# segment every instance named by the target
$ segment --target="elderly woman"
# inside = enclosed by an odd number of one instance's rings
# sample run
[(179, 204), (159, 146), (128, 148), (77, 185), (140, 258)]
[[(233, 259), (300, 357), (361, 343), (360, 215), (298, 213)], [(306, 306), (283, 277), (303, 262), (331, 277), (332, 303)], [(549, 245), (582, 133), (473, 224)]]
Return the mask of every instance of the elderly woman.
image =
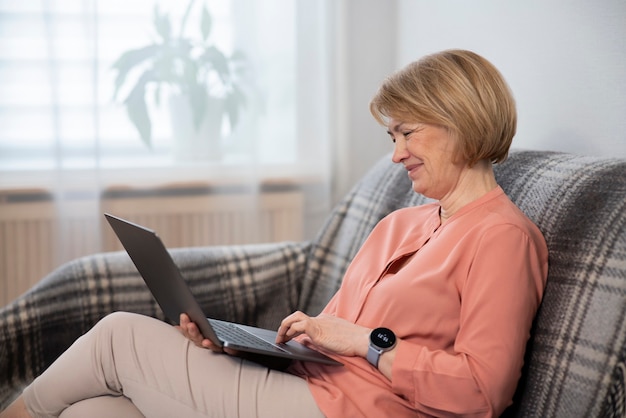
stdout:
[(498, 416), (511, 402), (521, 370), (532, 321), (541, 300), (547, 273), (547, 248), (538, 228), (509, 200), (496, 182), (491, 165), (505, 160), (516, 129), (516, 107), (508, 86), (494, 66), (477, 54), (457, 49), (429, 55), (388, 77), (370, 103), (370, 111), (386, 128), (394, 147), (393, 161), (405, 167), (414, 191), (436, 200), (430, 204), (402, 209), (388, 215), (376, 226), (346, 271), (341, 287), (318, 317), (296, 312), (281, 321), (277, 343), (295, 338), (341, 362), (343, 367), (296, 361), (282, 372), (240, 358), (235, 351), (224, 354), (203, 337), (185, 314), (178, 330), (155, 319), (128, 313), (110, 314), (68, 349), (46, 372), (36, 379), (0, 417), (37, 416), (96, 416), (104, 410), (108, 416), (308, 416), (313, 417), (392, 416)]

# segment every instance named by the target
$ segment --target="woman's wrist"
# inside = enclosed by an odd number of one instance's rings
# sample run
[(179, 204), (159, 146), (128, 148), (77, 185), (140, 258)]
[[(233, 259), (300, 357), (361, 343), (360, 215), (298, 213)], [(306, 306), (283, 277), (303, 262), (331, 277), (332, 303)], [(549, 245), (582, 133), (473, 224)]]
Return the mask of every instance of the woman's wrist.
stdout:
[(378, 365), (378, 369), (387, 379), (391, 381), (392, 377), (392, 372), (393, 364), (397, 354), (399, 344), (396, 344), (392, 349), (381, 354)]

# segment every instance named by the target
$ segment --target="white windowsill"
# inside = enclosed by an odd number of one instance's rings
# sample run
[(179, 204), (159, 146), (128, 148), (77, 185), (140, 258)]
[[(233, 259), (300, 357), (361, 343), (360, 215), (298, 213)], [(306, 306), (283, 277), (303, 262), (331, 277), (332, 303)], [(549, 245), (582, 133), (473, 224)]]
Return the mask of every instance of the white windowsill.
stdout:
[(270, 184), (275, 183), (302, 184), (319, 183), (325, 181), (326, 171), (319, 163), (277, 164), (253, 164), (214, 162), (188, 162), (159, 166), (83, 169), (78, 168), (61, 170), (49, 169), (4, 171), (0, 172), (0, 190), (33, 189), (55, 190), (60, 187), (64, 189), (82, 189), (95, 186), (99, 189), (118, 186), (141, 187), (149, 187), (180, 183), (199, 183), (212, 185)]

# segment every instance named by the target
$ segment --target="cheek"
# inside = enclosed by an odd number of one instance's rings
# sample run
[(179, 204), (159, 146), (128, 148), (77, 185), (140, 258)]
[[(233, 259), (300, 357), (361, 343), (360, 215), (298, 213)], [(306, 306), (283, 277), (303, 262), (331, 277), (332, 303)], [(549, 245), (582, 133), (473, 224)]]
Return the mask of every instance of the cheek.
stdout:
[(442, 158), (430, 159), (424, 166), (428, 181), (431, 187), (444, 188), (448, 187), (458, 179), (459, 172), (456, 166), (451, 162), (447, 156), (443, 156)]

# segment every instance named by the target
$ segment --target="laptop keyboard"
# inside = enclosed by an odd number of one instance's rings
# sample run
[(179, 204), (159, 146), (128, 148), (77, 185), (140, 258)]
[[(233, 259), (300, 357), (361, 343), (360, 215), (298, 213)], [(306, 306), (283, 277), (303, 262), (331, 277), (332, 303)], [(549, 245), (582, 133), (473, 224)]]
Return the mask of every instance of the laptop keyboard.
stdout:
[(219, 339), (223, 341), (228, 341), (230, 344), (259, 349), (267, 351), (275, 351), (282, 352), (286, 351), (242, 329), (231, 323), (209, 319), (212, 326)]

